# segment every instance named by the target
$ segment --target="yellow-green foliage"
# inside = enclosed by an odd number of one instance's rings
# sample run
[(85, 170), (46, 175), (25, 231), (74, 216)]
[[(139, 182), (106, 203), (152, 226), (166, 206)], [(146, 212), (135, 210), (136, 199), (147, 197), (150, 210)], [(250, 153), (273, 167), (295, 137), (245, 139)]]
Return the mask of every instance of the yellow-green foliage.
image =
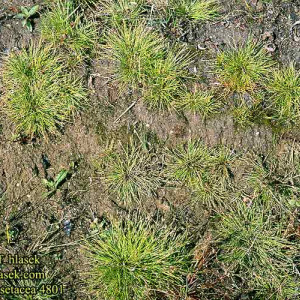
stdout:
[(217, 58), (216, 69), (220, 81), (224, 86), (227, 89), (234, 92), (252, 92), (258, 87), (270, 72), (270, 68), (273, 64), (272, 59), (267, 54), (265, 50), (260, 46), (252, 41), (248, 41), (244, 46), (238, 46), (220, 53)]
[(141, 16), (144, 11), (145, 13), (145, 0), (138, 0), (134, 1), (128, 0), (100, 0), (99, 4), (101, 15), (106, 18), (108, 17), (113, 24), (121, 24), (125, 22), (137, 21)]
[(169, 8), (174, 11), (175, 16), (184, 17), (192, 20), (199, 21), (207, 21), (215, 19), (218, 15), (219, 11), (219, 6), (217, 0), (174, 0), (170, 1)]
[(145, 101), (151, 108), (168, 108), (173, 100), (177, 97), (184, 86), (184, 81), (187, 77), (186, 68), (191, 59), (191, 55), (183, 49), (170, 48), (161, 36), (153, 30), (148, 28), (144, 23), (138, 25), (134, 24), (125, 24), (117, 26), (109, 31), (105, 37), (106, 43), (103, 48), (106, 58), (114, 63), (113, 72), (117, 75), (115, 76), (122, 88), (129, 86), (140, 90)]
[(246, 281), (248, 286), (256, 290), (263, 297), (274, 293), (276, 299), (282, 299), (293, 298), (297, 293), (296, 273), (294, 267), (294, 260), (298, 252), (297, 245), (286, 238), (282, 229), (276, 220), (272, 221), (272, 217), (269, 211), (265, 211), (263, 205), (248, 207), (241, 204), (238, 208), (221, 214), (221, 219), (216, 228), (220, 243), (220, 250), (219, 259), (225, 263), (229, 271)]
[(87, 258), (87, 262), (89, 266), (88, 276), (89, 276), (88, 282), (91, 292), (100, 299), (115, 300), (113, 299), (125, 300), (155, 298), (156, 291), (175, 291), (185, 284), (184, 279), (187, 274), (187, 269), (191, 261), (191, 257), (187, 248), (187, 239), (185, 234), (178, 235), (173, 228), (163, 227), (155, 224), (151, 224), (147, 221), (138, 220), (134, 222), (126, 220), (123, 222), (117, 223), (95, 236), (92, 240), (87, 242), (84, 248), (84, 252)]
[(289, 125), (299, 123), (300, 113), (300, 74), (293, 65), (289, 65), (291, 66), (281, 69), (277, 69), (273, 71), (266, 85), (267, 92), (269, 93), (269, 98), (268, 102), (271, 110), (271, 118), (279, 121), (283, 125)]
[(103, 181), (112, 195), (118, 199), (125, 202), (136, 201), (143, 201), (143, 197), (152, 196), (161, 184), (161, 176), (159, 167), (155, 161), (155, 156), (140, 147), (138, 147), (131, 143), (126, 147), (122, 148), (120, 152), (110, 153), (101, 160), (100, 174)]
[(24, 49), (19, 52), (11, 53), (5, 60), (2, 73), (2, 79), (5, 87), (3, 100), (4, 104), (4, 110), (16, 125), (16, 130), (30, 136), (37, 135), (45, 135), (48, 133), (56, 133), (58, 127), (63, 125), (70, 115), (80, 104), (86, 98), (86, 92), (79, 79), (74, 79), (71, 74), (65, 72), (66, 66), (61, 62), (62, 58), (58, 55), (53, 53), (50, 48), (45, 48), (41, 45), (32, 45), (28, 51)]
[(203, 118), (207, 118), (217, 113), (221, 107), (221, 103), (217, 100), (213, 92), (207, 91), (201, 91), (189, 92), (185, 91), (175, 101), (174, 105), (177, 110), (190, 112), (201, 115)]
[(42, 39), (51, 44), (53, 48), (66, 50), (68, 53), (78, 61), (80, 61), (86, 57), (89, 52), (93, 49), (97, 38), (97, 32), (94, 22), (82, 21), (82, 17), (77, 8), (76, 9), (72, 3), (73, 2), (60, 0), (52, 4), (47, 12), (42, 16), (40, 28)]

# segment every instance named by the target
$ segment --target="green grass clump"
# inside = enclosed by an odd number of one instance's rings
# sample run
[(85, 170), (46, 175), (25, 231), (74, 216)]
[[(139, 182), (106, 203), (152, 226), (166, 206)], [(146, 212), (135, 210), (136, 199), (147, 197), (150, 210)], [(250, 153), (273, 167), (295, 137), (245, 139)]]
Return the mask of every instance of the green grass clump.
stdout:
[(212, 149), (211, 150), (210, 161), (206, 168), (203, 170), (203, 174), (200, 179), (195, 182), (193, 188), (196, 200), (201, 202), (211, 207), (218, 208), (216, 207), (226, 206), (233, 200), (230, 195), (231, 195), (232, 190), (230, 185), (232, 181), (232, 177), (231, 166), (234, 161), (234, 157), (230, 151), (223, 147), (217, 147)]
[(283, 217), (283, 213), (287, 213), (288, 218), (292, 214), (295, 207), (299, 207), (299, 201), (295, 200), (300, 198), (300, 181), (298, 176), (300, 168), (299, 153), (298, 147), (293, 147), (287, 151), (276, 155), (270, 152), (267, 157), (251, 156), (245, 160), (244, 164), (247, 164), (247, 171), (244, 172), (243, 180), (238, 182), (237, 189), (243, 192), (244, 196), (253, 202), (258, 201), (270, 206), (274, 215), (279, 215), (282, 220)]
[(130, 22), (139, 19), (145, 10), (145, 0), (139, 0), (135, 1), (127, 0), (101, 0), (100, 3), (100, 8), (101, 12), (104, 16), (109, 18), (113, 23), (117, 24), (121, 24), (124, 22)]
[(186, 69), (190, 61), (190, 57), (189, 53), (186, 53), (184, 49), (169, 49), (164, 55), (163, 57), (153, 61), (145, 73), (145, 82), (143, 86), (143, 95), (145, 103), (151, 108), (163, 110), (169, 108), (176, 98), (180, 95), (181, 91), (184, 87), (184, 82), (187, 77)]
[(170, 181), (170, 182), (174, 181), (191, 189), (195, 200), (200, 201), (211, 207), (215, 207), (224, 204), (224, 201), (228, 200), (228, 197), (230, 190), (229, 184), (231, 180), (231, 163), (233, 162), (234, 158), (228, 150), (222, 147), (209, 148), (196, 141), (189, 141), (188, 143), (180, 145), (166, 154), (166, 173)]
[(132, 300), (133, 299), (152, 299), (152, 296), (158, 291), (164, 293), (178, 290), (185, 282), (184, 278), (187, 274), (187, 268), (191, 258), (187, 249), (187, 240), (185, 235), (176, 235), (174, 229), (151, 224), (141, 220), (134, 222), (127, 220), (121, 223), (114, 224), (86, 244), (84, 251), (90, 266), (90, 270), (87, 275), (89, 276), (89, 287), (99, 298), (104, 299)]
[(265, 211), (263, 207), (254, 206), (250, 207), (242, 206), (229, 213), (227, 212), (222, 214), (216, 230), (220, 240), (220, 250), (219, 259), (224, 262), (232, 274), (239, 276), (249, 287), (255, 290), (260, 294), (264, 294), (270, 296), (273, 292), (276, 299), (285, 299), (296, 295), (297, 291), (296, 284), (296, 279), (293, 259), (294, 259), (298, 250), (297, 245), (289, 241), (283, 236), (284, 230), (280, 225), (277, 220), (273, 223), (271, 214)]
[(77, 61), (83, 60), (94, 48), (97, 36), (97, 31), (93, 22), (82, 21), (82, 16), (71, 1), (60, 0), (54, 2), (50, 7), (51, 9), (42, 16), (40, 28), (41, 34), (41, 38), (52, 45), (55, 49), (62, 49), (67, 51), (69, 55)]
[(36, 46), (32, 45), (28, 51), (24, 49), (19, 52), (15, 52), (6, 58), (2, 72), (2, 78), (5, 89), (4, 91), (3, 104), (4, 110), (16, 125), (16, 130), (29, 136), (44, 136), (48, 133), (56, 133), (58, 128), (63, 125), (68, 118), (80, 105), (86, 96), (86, 92), (79, 79), (74, 79), (71, 74), (65, 74), (66, 66), (61, 61), (61, 57), (56, 54), (54, 55), (51, 50), (40, 45)]
[(208, 148), (201, 143), (196, 141), (190, 141), (180, 145), (167, 153), (167, 171), (170, 178), (185, 184), (191, 187), (200, 182), (208, 175), (207, 172), (218, 173), (223, 177), (229, 177), (228, 168), (228, 164), (232, 159), (230, 154), (225, 148)]
[(195, 141), (190, 141), (186, 144), (182, 144), (176, 148), (167, 153), (167, 171), (168, 175), (171, 179), (187, 185), (193, 187), (197, 181), (201, 180), (202, 177), (206, 169), (211, 162), (211, 151), (200, 143)]
[(260, 46), (252, 41), (248, 41), (245, 46), (239, 46), (219, 54), (217, 58), (216, 71), (222, 84), (230, 91), (239, 93), (248, 92), (253, 92), (261, 83), (266, 75), (270, 73), (270, 68), (273, 64), (272, 59), (267, 54), (265, 50)]
[(174, 12), (175, 16), (188, 18), (189, 19), (197, 21), (209, 21), (215, 19), (219, 14), (219, 6), (217, 1), (215, 0), (174, 0), (170, 2), (170, 7)]
[(144, 150), (131, 143), (130, 145), (122, 149), (118, 152), (109, 153), (103, 160), (100, 168), (101, 176), (110, 193), (117, 196), (121, 201), (141, 201), (143, 197), (153, 195), (161, 184), (161, 178), (162, 178), (159, 167), (156, 161), (157, 159), (155, 155)]
[(182, 111), (189, 111), (195, 114), (199, 114), (205, 119), (219, 112), (219, 110), (221, 107), (221, 103), (217, 100), (212, 92), (206, 91), (197, 91), (195, 92), (187, 92), (183, 93), (181, 97), (176, 100), (174, 105), (177, 110)]
[(275, 165), (273, 165), (277, 162), (272, 162), (264, 160), (258, 156), (254, 156), (247, 160), (246, 161), (248, 165), (249, 169), (244, 175), (248, 186), (250, 186), (253, 193), (257, 195), (263, 192), (271, 191), (273, 187), (272, 182), (275, 178), (274, 175), (276, 175), (274, 171)]
[(128, 25), (123, 24), (109, 31), (106, 36), (106, 43), (104, 47), (105, 56), (110, 60), (115, 63), (114, 73), (115, 73), (119, 82), (124, 86), (129, 86), (137, 87), (144, 83), (145, 79), (145, 74), (148, 68), (162, 55), (163, 46), (163, 39), (157, 34), (142, 24), (138, 26)]
[(292, 64), (288, 67), (280, 70), (274, 70), (270, 77), (266, 85), (266, 88), (270, 95), (269, 99), (269, 103), (270, 109), (272, 113), (271, 118), (277, 121), (283, 125), (291, 125), (297, 123), (299, 124), (300, 114), (300, 74)]
[(236, 125), (242, 128), (245, 128), (250, 125), (253, 124), (253, 117), (251, 109), (245, 105), (243, 105), (243, 104), (233, 108), (232, 113), (233, 118)]
[(167, 108), (179, 93), (184, 81), (187, 77), (185, 69), (190, 61), (190, 55), (181, 49), (170, 49), (165, 43), (164, 39), (154, 31), (148, 28), (143, 23), (139, 25), (129, 25), (123, 24), (111, 30), (106, 36), (106, 44), (104, 47), (105, 56), (115, 63), (114, 72), (119, 83), (123, 88), (128, 86), (140, 90), (145, 101), (151, 108)]
[(180, 145), (167, 153), (167, 174), (171, 182), (172, 180), (188, 187), (195, 193), (196, 199), (205, 203), (210, 206), (215, 206), (223, 203), (228, 193), (226, 190), (231, 177), (230, 168), (233, 157), (228, 150), (221, 147), (219, 148), (209, 148), (196, 141), (189, 141), (188, 143)]

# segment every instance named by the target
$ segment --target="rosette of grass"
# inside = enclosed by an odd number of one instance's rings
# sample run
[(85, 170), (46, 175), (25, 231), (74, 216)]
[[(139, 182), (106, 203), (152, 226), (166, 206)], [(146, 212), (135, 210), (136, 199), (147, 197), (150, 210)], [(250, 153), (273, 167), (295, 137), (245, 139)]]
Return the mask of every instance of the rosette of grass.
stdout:
[(61, 61), (61, 57), (56, 54), (54, 55), (50, 48), (46, 48), (39, 44), (30, 46), (28, 50), (24, 49), (20, 51), (12, 53), (5, 58), (2, 73), (2, 77), (4, 88), (4, 92), (2, 105), (4, 110), (15, 124), (17, 132), (25, 134), (29, 136), (44, 136), (50, 133), (54, 134), (58, 132), (58, 128), (64, 125), (71, 115), (79, 108), (86, 97), (86, 91), (79, 79), (75, 79), (71, 74), (65, 72), (66, 67)]
[(270, 73), (272, 65), (274, 64), (271, 58), (262, 46), (249, 39), (245, 45), (237, 45), (228, 50), (220, 53), (217, 58), (216, 71), (220, 81), (229, 91), (241, 93), (254, 91), (257, 87), (261, 85), (266, 76)]
[(245, 205), (241, 205), (229, 212), (225, 212), (220, 215), (221, 219), (217, 226), (216, 230), (219, 237), (219, 246), (220, 248), (219, 259), (224, 262), (228, 270), (233, 275), (239, 276), (247, 285), (258, 293), (270, 296), (273, 293), (279, 297), (273, 299), (284, 299), (292, 297), (298, 293), (297, 288), (297, 276), (294, 260), (299, 250), (299, 243), (298, 245), (287, 238), (284, 234), (284, 229), (283, 224), (272, 218), (271, 214), (266, 211), (262, 205), (255, 205), (248, 207)]
[(112, 195), (122, 201), (128, 202), (135, 201), (141, 201), (145, 197), (150, 197), (154, 195), (157, 189), (161, 186), (162, 180), (161, 168), (157, 156), (153, 153), (144, 150), (140, 147), (136, 146), (131, 142), (128, 146), (122, 147), (120, 151), (112, 152), (105, 156), (102, 160), (100, 166), (100, 172), (101, 178), (111, 196)]
[(70, 65), (80, 62), (86, 58), (93, 50), (97, 39), (97, 30), (94, 22), (86, 19), (83, 20), (80, 10), (70, 1), (57, 0), (50, 5), (50, 9), (42, 16), (40, 26), (41, 38), (48, 43), (51, 44), (54, 49), (66, 51), (69, 55), (67, 59)]
[(128, 220), (113, 225), (86, 243), (84, 247), (84, 253), (86, 257), (89, 268), (87, 274), (89, 278), (88, 285), (91, 292), (101, 298), (108, 299), (130, 300), (135, 299), (146, 299), (154, 295), (158, 292), (162, 294), (168, 295), (180, 290), (184, 283), (191, 257), (187, 247), (187, 239), (185, 234), (178, 235), (172, 228), (151, 224), (147, 221), (138, 220), (134, 222)]
[(295, 69), (294, 65), (291, 65), (282, 69), (276, 69), (273, 71), (266, 84), (266, 88), (269, 95), (268, 103), (270, 110), (270, 118), (274, 120), (280, 122), (278, 123), (284, 126), (286, 125), (289, 126), (299, 124), (300, 116), (300, 72)]

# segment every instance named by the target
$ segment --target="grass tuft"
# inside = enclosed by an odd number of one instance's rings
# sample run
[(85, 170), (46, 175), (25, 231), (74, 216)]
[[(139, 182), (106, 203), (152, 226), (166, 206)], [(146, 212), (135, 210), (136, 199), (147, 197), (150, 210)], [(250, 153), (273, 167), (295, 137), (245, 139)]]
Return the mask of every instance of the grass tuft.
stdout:
[(121, 201), (141, 201), (143, 197), (153, 195), (161, 184), (161, 176), (159, 167), (156, 161), (157, 159), (154, 154), (152, 154), (131, 143), (127, 148), (122, 148), (120, 152), (109, 153), (103, 160), (101, 163), (101, 176), (110, 193), (115, 194)]
[(174, 105), (177, 110), (182, 111), (189, 111), (195, 114), (199, 114), (201, 116), (206, 119), (215, 114), (218, 113), (221, 107), (221, 103), (217, 100), (212, 92), (208, 91), (198, 91), (194, 92), (187, 92), (183, 93), (181, 97), (176, 100)]
[(134, 1), (128, 0), (100, 0), (100, 10), (102, 15), (109, 18), (114, 24), (121, 24), (125, 22), (130, 22), (138, 20), (145, 11), (145, 0), (138, 0)]
[(57, 133), (57, 130), (80, 105), (86, 96), (86, 92), (79, 79), (74, 79), (71, 74), (65, 74), (65, 65), (61, 63), (61, 57), (53, 54), (51, 50), (40, 45), (34, 46), (33, 44), (28, 51), (24, 49), (19, 52), (15, 52), (6, 58), (3, 69), (2, 74), (3, 83), (5, 87), (4, 96), (4, 110), (14, 122), (18, 132), (31, 136), (44, 136), (48, 133)]
[(185, 69), (191, 60), (191, 55), (183, 49), (168, 48), (163, 38), (159, 36), (156, 32), (148, 28), (143, 23), (137, 26), (124, 24), (119, 26), (115, 29), (110, 30), (106, 37), (106, 44), (104, 47), (104, 51), (107, 58), (115, 63), (114, 72), (118, 80), (122, 87), (132, 87), (136, 89), (140, 89), (145, 102), (152, 108), (164, 109), (169, 107), (171, 103), (178, 95), (187, 76)]
[(190, 141), (185, 144), (181, 144), (176, 148), (168, 152), (167, 157), (167, 168), (169, 177), (175, 180), (188, 185), (188, 186), (193, 187), (198, 182), (203, 180), (206, 172), (210, 170), (214, 170), (214, 172), (218, 172), (222, 176), (229, 177), (227, 165), (232, 158), (226, 149), (220, 148), (208, 148), (201, 143), (196, 141)]
[(182, 144), (176, 148), (170, 151), (167, 155), (167, 169), (168, 177), (174, 180), (185, 184), (190, 187), (194, 186), (196, 181), (200, 180), (203, 174), (206, 167), (210, 164), (211, 159), (211, 154), (208, 148), (204, 147), (201, 143), (195, 141), (191, 141), (186, 144)]
[(186, 69), (191, 60), (190, 54), (185, 51), (185, 49), (168, 49), (164, 56), (152, 62), (152, 63), (146, 71), (145, 82), (143, 88), (144, 101), (150, 108), (162, 110), (169, 108), (176, 98), (180, 95), (181, 91), (184, 87), (184, 82), (188, 75), (187, 74)]
[(114, 73), (115, 73), (119, 82), (123, 85), (137, 87), (141, 85), (145, 80), (145, 75), (146, 71), (152, 63), (162, 55), (163, 47), (163, 39), (153, 31), (148, 28), (143, 24), (136, 26), (123, 24), (118, 26), (115, 28), (110, 30), (105, 37), (106, 41), (104, 48), (105, 56), (110, 60), (115, 63)]
[(170, 181), (174, 181), (190, 188), (195, 194), (196, 199), (210, 206), (220, 205), (226, 197), (225, 196), (229, 193), (225, 192), (231, 177), (230, 165), (233, 157), (228, 150), (221, 147), (219, 148), (209, 148), (196, 141), (189, 141), (188, 143), (180, 145), (167, 153), (167, 174)]
[(151, 224), (141, 220), (134, 222), (127, 220), (125, 222), (114, 224), (86, 244), (84, 248), (90, 269), (88, 275), (90, 279), (88, 283), (91, 290), (101, 299), (118, 299), (122, 300), (141, 299), (146, 299), (152, 295), (157, 291), (174, 291), (184, 284), (184, 278), (187, 274), (187, 267), (189, 263), (190, 255), (186, 249), (187, 243), (186, 235), (176, 235), (174, 229)]
[(52, 9), (45, 13), (41, 19), (41, 38), (52, 45), (54, 48), (66, 50), (76, 61), (82, 61), (94, 48), (97, 37), (97, 32), (96, 28), (92, 22), (82, 21), (82, 17), (78, 10), (71, 1), (58, 0), (60, 1), (56, 1), (49, 7)]
[(216, 71), (222, 84), (230, 91), (242, 93), (245, 92), (250, 92), (254, 91), (256, 87), (260, 85), (265, 76), (269, 74), (270, 68), (273, 64), (272, 59), (268, 56), (266, 52), (262, 47), (250, 40), (243, 46), (239, 46), (219, 54), (217, 58)]
[(236, 125), (242, 128), (245, 128), (253, 124), (253, 117), (251, 109), (245, 105), (244, 106), (243, 104), (233, 108), (232, 113), (233, 118)]
[(280, 215), (281, 220), (283, 217), (281, 212), (288, 212), (288, 216), (292, 215), (295, 207), (299, 206), (299, 201), (295, 200), (299, 198), (300, 186), (300, 182), (298, 176), (300, 163), (299, 162), (299, 151), (298, 147), (291, 148), (277, 155), (269, 152), (268, 157), (261, 156), (250, 156), (243, 164), (247, 165), (247, 170), (244, 174), (244, 178), (238, 183), (237, 188), (243, 192), (243, 196), (248, 199), (249, 203), (256, 202), (268, 204), (271, 208), (274, 215)]
[(219, 6), (217, 1), (215, 0), (173, 0), (170, 4), (171, 9), (174, 11), (175, 16), (182, 17), (197, 21), (209, 21), (215, 19), (219, 14)]
[(223, 261), (232, 273), (241, 277), (250, 287), (261, 293), (269, 291), (265, 294), (270, 295), (270, 290), (280, 297), (277, 299), (285, 299), (296, 295), (297, 291), (296, 284), (296, 277), (293, 278), (294, 270), (294, 265), (293, 260), (297, 252), (297, 246), (283, 237), (283, 231), (279, 224), (273, 223), (271, 216), (265, 211), (263, 207), (254, 206), (250, 208), (243, 205), (229, 213), (222, 213), (221, 220), (217, 227), (217, 232), (220, 239), (220, 251), (219, 259)]
[(272, 118), (278, 122), (283, 125), (292, 125), (299, 122), (300, 114), (300, 74), (292, 64), (290, 66), (281, 70), (274, 70), (270, 77), (266, 85), (267, 90), (270, 94), (269, 103), (270, 108), (272, 112)]

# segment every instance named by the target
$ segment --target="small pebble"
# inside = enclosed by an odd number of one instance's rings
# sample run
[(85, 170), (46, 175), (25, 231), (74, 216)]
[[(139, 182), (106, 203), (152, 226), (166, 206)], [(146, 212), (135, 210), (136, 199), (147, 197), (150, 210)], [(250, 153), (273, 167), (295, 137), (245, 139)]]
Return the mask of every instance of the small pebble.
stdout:
[(67, 236), (70, 236), (72, 227), (71, 221), (68, 219), (69, 220), (64, 220), (63, 223), (63, 229)]

